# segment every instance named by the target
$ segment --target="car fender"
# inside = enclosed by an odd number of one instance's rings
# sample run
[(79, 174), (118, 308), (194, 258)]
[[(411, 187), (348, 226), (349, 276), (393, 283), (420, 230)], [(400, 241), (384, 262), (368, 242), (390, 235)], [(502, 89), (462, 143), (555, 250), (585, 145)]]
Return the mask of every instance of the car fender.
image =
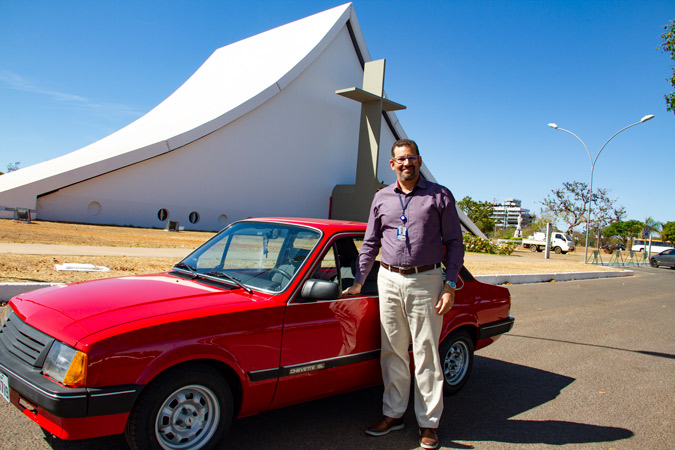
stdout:
[[(454, 315), (448, 319), (444, 320), (443, 329), (442, 327), (440, 343), (442, 342), (453, 332), (458, 329), (465, 328), (469, 333), (474, 341), (474, 345), (477, 341), (478, 335), (478, 321), (476, 315), (468, 311), (457, 311)], [(448, 314), (453, 314), (453, 310), (451, 310)]]
[(194, 344), (192, 345), (172, 349), (163, 353), (153, 360), (138, 377), (137, 384), (146, 385), (160, 374), (176, 366), (191, 362), (202, 361), (214, 361), (226, 365), (236, 374), (239, 379), (240, 385), (245, 379), (245, 372), (234, 354), (227, 349), (220, 347), (216, 347), (206, 344)]

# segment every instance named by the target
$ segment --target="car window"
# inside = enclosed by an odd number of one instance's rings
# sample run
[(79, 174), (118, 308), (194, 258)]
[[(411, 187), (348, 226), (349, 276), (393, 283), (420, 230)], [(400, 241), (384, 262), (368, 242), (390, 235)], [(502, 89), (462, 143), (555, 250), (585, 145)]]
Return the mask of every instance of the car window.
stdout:
[(334, 241), (324, 254), (320, 263), (315, 270), (311, 278), (327, 280), (338, 283), (342, 291), (353, 284), (357, 258), (359, 249), (363, 241), (362, 237), (342, 237)]
[(319, 240), (320, 235), (319, 231), (298, 226), (273, 223), (243, 222), (233, 225), (217, 235), (196, 250), (175, 267), (197, 276), (214, 277), (225, 281), (233, 279), (249, 287), (273, 291), (282, 291), (287, 287)]

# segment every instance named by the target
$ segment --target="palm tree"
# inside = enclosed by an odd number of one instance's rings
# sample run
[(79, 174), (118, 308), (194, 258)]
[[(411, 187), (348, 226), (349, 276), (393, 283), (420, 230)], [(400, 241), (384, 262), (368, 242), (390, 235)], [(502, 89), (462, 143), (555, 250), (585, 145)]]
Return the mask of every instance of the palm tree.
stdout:
[(662, 222), (657, 221), (651, 217), (647, 217), (644, 222), (645, 226), (646, 226), (650, 228), (650, 233), (651, 235), (656, 237), (660, 237), (660, 232), (662, 231), (664, 223)]

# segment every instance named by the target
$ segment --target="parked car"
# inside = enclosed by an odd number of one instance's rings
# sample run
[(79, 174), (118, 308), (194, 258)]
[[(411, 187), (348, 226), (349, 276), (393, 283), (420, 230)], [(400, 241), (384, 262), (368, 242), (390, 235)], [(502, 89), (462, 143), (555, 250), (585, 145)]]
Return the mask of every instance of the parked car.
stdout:
[(610, 254), (617, 250), (621, 250), (622, 251), (626, 249), (625, 245), (624, 245), (620, 243), (615, 243), (617, 244), (609, 244), (601, 246), (601, 249), (606, 253)]
[[(166, 273), (97, 280), (25, 293), (13, 298), (3, 312), (0, 327), (0, 391), (3, 397), (51, 434), (63, 439), (79, 439), (124, 433), (131, 449), (204, 449), (222, 446), (233, 419), (382, 383), (379, 361), (380, 333), (376, 279), (379, 263), (372, 270), (359, 296), (341, 297), (342, 290), (353, 283), (355, 263), (365, 230), (365, 224), (326, 220), (269, 218), (235, 222), (191, 253)], [(507, 288), (480, 283), (462, 268), (454, 308), (444, 316), (440, 355), (444, 371), (444, 390), (449, 394), (459, 391), (470, 377), (474, 351), (486, 346), (511, 329), (514, 319), (510, 317), (510, 294)]]
[(670, 267), (675, 269), (675, 249), (668, 249), (670, 250), (665, 250), (658, 254), (651, 256), (650, 261), (650, 265), (653, 267), (658, 267), (663, 266)]

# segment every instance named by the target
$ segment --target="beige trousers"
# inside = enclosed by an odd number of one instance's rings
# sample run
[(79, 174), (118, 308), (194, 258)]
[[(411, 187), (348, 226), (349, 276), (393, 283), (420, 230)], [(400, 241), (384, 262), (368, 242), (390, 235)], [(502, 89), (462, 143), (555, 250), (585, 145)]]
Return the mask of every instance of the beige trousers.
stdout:
[(407, 408), (410, 391), (409, 345), (412, 339), (415, 378), (414, 389), (414, 405), (418, 426), (426, 428), (438, 428), (443, 408), (443, 377), (438, 348), (443, 319), (435, 309), (443, 287), (442, 273), (440, 268), (418, 274), (403, 275), (381, 268), (378, 274), (378, 286), (381, 324), (381, 365), (384, 385), (383, 406), (384, 415), (398, 419), (403, 416)]

